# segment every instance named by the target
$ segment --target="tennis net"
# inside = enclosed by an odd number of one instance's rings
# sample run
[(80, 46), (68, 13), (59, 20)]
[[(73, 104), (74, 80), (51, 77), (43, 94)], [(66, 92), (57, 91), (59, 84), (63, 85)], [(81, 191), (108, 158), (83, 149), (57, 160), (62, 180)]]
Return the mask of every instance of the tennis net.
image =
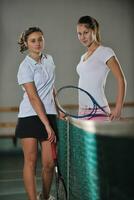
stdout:
[(133, 173), (134, 165), (134, 161), (133, 157), (134, 153), (134, 120), (127, 120), (112, 122), (99, 122), (76, 120), (71, 119), (71, 120), (67, 122), (62, 120), (58, 120), (59, 135), (58, 150), (60, 168), (66, 184), (68, 193), (68, 200), (129, 200), (134, 199), (133, 184), (134, 186), (134, 171)]

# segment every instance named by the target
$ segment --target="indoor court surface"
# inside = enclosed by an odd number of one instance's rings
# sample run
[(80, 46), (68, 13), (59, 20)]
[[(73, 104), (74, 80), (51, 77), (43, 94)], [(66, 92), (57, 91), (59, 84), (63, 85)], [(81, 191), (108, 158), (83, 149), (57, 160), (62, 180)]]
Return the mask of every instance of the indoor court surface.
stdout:
[[(0, 149), (0, 200), (26, 200), (28, 199), (26, 194), (24, 188), (22, 177), (23, 159), (23, 155), (19, 144), (17, 144), (17, 147), (13, 147), (12, 149), (1, 151)], [(40, 154), (40, 150), (39, 152), (39, 156), (38, 156), (36, 181), (37, 181), (37, 188), (40, 193), (41, 189), (41, 171)], [(52, 185), (51, 193), (54, 194), (54, 188)], [(6, 141), (6, 143), (8, 142), (10, 147), (12, 142), (10, 138), (10, 142)], [(2, 139), (1, 141), (0, 139), (0, 144), (3, 140), (3, 143), (5, 139)]]
[[(22, 177), (23, 158), (22, 152), (19, 150), (15, 150), (17, 151), (10, 151), (0, 153), (0, 200), (27, 200), (27, 196), (26, 196), (23, 184)], [(41, 173), (41, 169), (38, 163), (37, 170), (37, 181), (38, 189), (42, 188), (41, 187), (41, 178), (39, 177)]]

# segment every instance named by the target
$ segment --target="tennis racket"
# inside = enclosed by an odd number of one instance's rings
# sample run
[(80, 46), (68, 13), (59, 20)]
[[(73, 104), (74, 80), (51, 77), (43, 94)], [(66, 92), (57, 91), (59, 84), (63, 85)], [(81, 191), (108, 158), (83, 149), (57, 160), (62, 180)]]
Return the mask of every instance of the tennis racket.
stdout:
[(63, 87), (62, 87), (59, 89), (57, 91), (55, 95), (55, 102), (57, 106), (58, 111), (62, 112), (65, 116), (69, 116), (75, 118), (83, 118), (88, 117), (88, 119), (99, 116), (100, 117), (109, 116), (109, 114), (110, 113), (106, 112), (105, 107), (101, 107), (97, 102), (92, 95), (83, 89), (76, 86), (68, 85)]
[(56, 147), (56, 143), (51, 143), (52, 153), (52, 157), (55, 163), (55, 173), (56, 189), (56, 199), (59, 200), (67, 200), (67, 192), (64, 180), (62, 176), (58, 165), (57, 154)]

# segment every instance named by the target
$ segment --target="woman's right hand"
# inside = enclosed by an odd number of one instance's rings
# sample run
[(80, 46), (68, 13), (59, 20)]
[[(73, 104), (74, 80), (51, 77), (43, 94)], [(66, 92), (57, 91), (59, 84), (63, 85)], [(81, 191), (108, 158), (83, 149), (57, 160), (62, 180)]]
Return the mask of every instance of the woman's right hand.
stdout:
[(64, 120), (66, 119), (66, 115), (60, 111), (58, 113), (58, 118)]
[(46, 131), (47, 129), (48, 137), (48, 141), (52, 143), (52, 142), (56, 142), (56, 136), (53, 130), (50, 125), (45, 125)]

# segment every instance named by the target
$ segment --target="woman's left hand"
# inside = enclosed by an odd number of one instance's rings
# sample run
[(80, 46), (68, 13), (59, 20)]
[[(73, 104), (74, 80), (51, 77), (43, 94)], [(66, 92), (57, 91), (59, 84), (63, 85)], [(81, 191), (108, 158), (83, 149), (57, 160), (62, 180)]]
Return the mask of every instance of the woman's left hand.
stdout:
[(48, 141), (52, 143), (52, 142), (56, 142), (56, 136), (51, 126), (49, 125), (45, 126), (46, 129), (48, 134)]
[(121, 116), (121, 109), (117, 108), (115, 108), (111, 111), (110, 118), (111, 121), (116, 120), (120, 120)]

